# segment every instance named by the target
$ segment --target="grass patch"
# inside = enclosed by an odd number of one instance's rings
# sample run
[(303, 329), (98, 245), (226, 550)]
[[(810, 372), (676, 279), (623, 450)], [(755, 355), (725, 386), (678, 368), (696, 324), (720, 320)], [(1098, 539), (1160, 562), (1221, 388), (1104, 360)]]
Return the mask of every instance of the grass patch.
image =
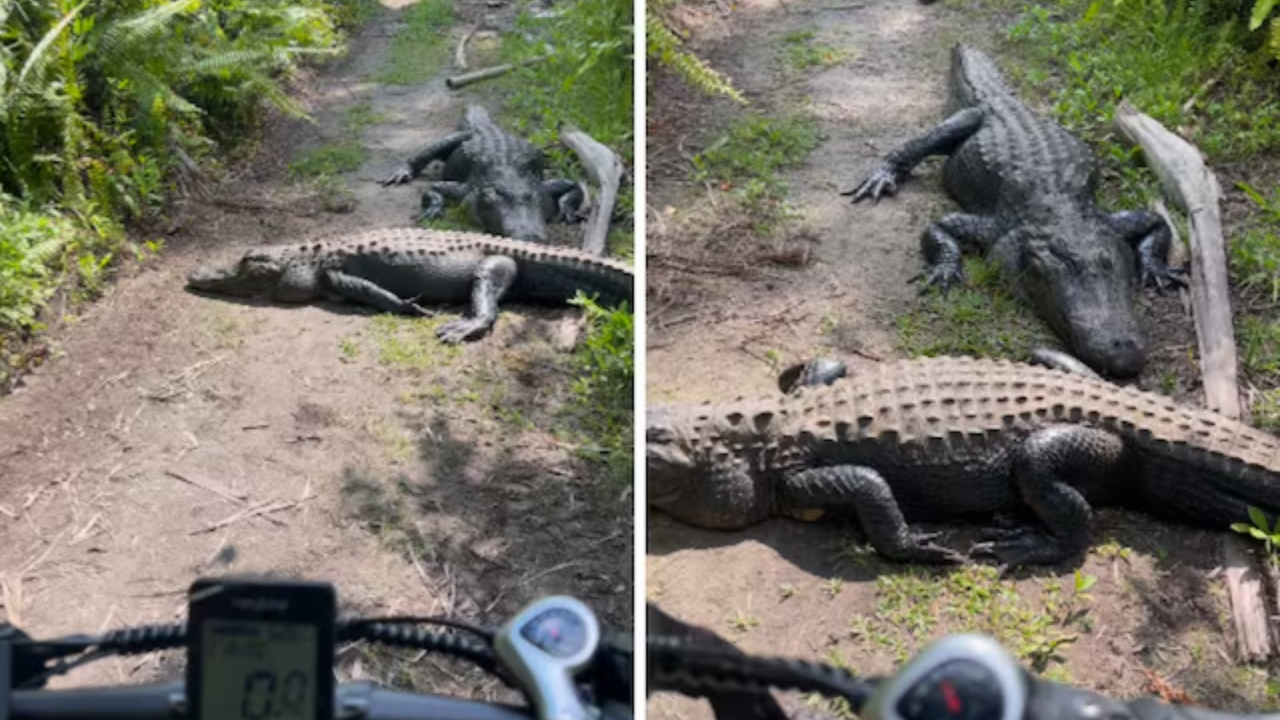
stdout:
[(364, 163), (368, 155), (368, 151), (362, 144), (352, 141), (344, 141), (314, 149), (301, 155), (289, 165), (290, 174), (296, 178), (315, 178), (356, 171)]
[(361, 133), (370, 126), (386, 122), (391, 118), (386, 114), (375, 110), (371, 102), (365, 101), (352, 106), (346, 110), (343, 125), (348, 132), (357, 134)]
[(450, 365), (462, 354), (461, 346), (442, 343), (436, 336), (436, 330), (452, 318), (445, 316), (426, 318), (411, 318), (388, 314), (377, 314), (371, 320), (371, 333), (375, 346), (376, 357), (379, 363), (413, 371), (424, 371)]
[(435, 76), (448, 59), (450, 44), (448, 31), (455, 22), (455, 10), (452, 0), (423, 0), (404, 9), (402, 19), (403, 25), (393, 38), (383, 67), (373, 75), (372, 81), (390, 85), (412, 85), (426, 82)]
[(1049, 102), (1056, 117), (1072, 130), (1095, 142), (1112, 142), (1111, 123), (1120, 98), (1128, 98), (1136, 107), (1172, 128), (1179, 128), (1214, 161), (1241, 159), (1263, 152), (1280, 150), (1280, 104), (1275, 73), (1266, 67), (1265, 58), (1247, 52), (1246, 30), (1240, 24), (1219, 16), (1212, 3), (1157, 0), (1131, 0), (1121, 3), (1098, 0), (1055, 0), (1029, 6), (1010, 30), (1010, 39), (1030, 64), (1005, 63), (1008, 72), (1029, 91)]
[(988, 566), (969, 566), (951, 571), (917, 568), (899, 574), (879, 576), (876, 581), (876, 608), (871, 614), (855, 616), (850, 622), (853, 637), (891, 652), (899, 662), (905, 662), (929, 642), (945, 634), (978, 631), (999, 640), (1016, 658), (1042, 673), (1051, 665), (1063, 662), (1057, 651), (1075, 639), (1074, 630), (1085, 630), (1093, 599), (1088, 592), (1097, 580), (1078, 571), (1073, 579), (1060, 581), (1053, 577), (1041, 581), (1038, 594), (1019, 587), (1012, 581), (1000, 580), (998, 569)]
[(853, 57), (852, 51), (815, 42), (816, 30), (809, 29), (791, 32), (783, 36), (780, 42), (780, 53), (783, 64), (792, 70), (801, 71), (817, 67), (824, 68), (836, 66)]
[(1001, 279), (999, 265), (976, 257), (965, 257), (965, 286), (952, 289), (948, 296), (932, 291), (909, 311), (897, 319), (898, 346), (908, 356), (964, 355), (1024, 359), (1035, 349), (1041, 347), (1060, 347), (1059, 341), (1039, 319), (1015, 297)]
[(478, 229), (472, 218), (469, 210), (464, 203), (447, 204), (441, 217), (419, 221), (419, 227), (441, 230), (470, 232), (474, 232)]

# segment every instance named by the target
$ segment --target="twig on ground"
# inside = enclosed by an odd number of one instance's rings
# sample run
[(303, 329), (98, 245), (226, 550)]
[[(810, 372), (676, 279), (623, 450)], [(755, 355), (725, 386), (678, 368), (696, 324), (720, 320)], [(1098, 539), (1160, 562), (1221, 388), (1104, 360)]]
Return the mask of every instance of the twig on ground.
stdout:
[(166, 388), (158, 392), (145, 395), (149, 399), (162, 402), (167, 401), (193, 390), (192, 383), (210, 369), (226, 359), (225, 355), (199, 362), (185, 369), (172, 378)]
[(240, 505), (248, 498), (247, 494), (237, 493), (219, 484), (210, 481), (202, 480), (198, 481), (184, 476), (172, 470), (166, 470), (165, 474), (175, 479), (189, 484), (207, 491), (225, 499), (234, 504)]
[(192, 536), (211, 532), (244, 520), (260, 516), (278, 524), (283, 524), (278, 520), (269, 516), (271, 514), (295, 508), (301, 505), (301, 501), (266, 501), (247, 508), (233, 515), (199, 529), (188, 532)]
[(508, 63), (450, 77), (446, 79), (446, 85), (450, 90), (455, 90), (486, 80), (498, 77), (518, 68), (545, 62), (551, 56), (540, 56), (513, 63)]

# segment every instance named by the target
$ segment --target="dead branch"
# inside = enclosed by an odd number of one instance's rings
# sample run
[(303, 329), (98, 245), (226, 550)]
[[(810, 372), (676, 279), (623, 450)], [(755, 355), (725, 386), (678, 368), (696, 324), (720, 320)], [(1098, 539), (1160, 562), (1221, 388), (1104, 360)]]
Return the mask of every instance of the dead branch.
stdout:
[(1147, 162), (1160, 180), (1164, 195), (1190, 219), (1191, 289), (1206, 403), (1209, 408), (1234, 419), (1241, 417), (1237, 374), (1237, 353), (1235, 344), (1219, 205), (1222, 190), (1216, 178), (1206, 165), (1199, 150), (1126, 102), (1122, 101), (1116, 113), (1115, 123), (1121, 135), (1142, 149)]
[(204, 480), (196, 480), (192, 479), (170, 470), (166, 470), (165, 474), (173, 478), (219, 496), (228, 501), (234, 504), (242, 504), (247, 497), (247, 495), (236, 493), (225, 487), (215, 482)]
[(517, 68), (545, 62), (550, 56), (539, 56), (516, 63), (508, 63), (450, 77), (446, 79), (446, 86), (453, 91), (475, 83), (501, 76)]
[(461, 39), (456, 47), (454, 59), (454, 64), (457, 69), (464, 71), (468, 69), (466, 54), (466, 49), (469, 42), (479, 29), (480, 25), (474, 25)]
[(563, 125), (560, 132), (562, 142), (578, 156), (591, 181), (599, 187), (599, 196), (594, 204), (583, 235), (582, 249), (586, 252), (597, 255), (604, 255), (607, 235), (624, 170), (622, 161), (614, 151), (571, 125)]

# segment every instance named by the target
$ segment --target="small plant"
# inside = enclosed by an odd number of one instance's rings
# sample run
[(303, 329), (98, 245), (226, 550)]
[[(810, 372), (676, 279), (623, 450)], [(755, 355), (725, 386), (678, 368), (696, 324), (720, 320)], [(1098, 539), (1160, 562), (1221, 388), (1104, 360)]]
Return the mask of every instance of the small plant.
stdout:
[(571, 303), (585, 310), (588, 323), (586, 339), (575, 353), (576, 376), (571, 386), (576, 406), (575, 414), (580, 427), (591, 441), (588, 456), (603, 457), (620, 482), (629, 482), (633, 471), (632, 431), (634, 419), (634, 339), (633, 316), (629, 308), (605, 309), (580, 293)]
[(781, 53), (784, 64), (795, 70), (804, 70), (815, 67), (831, 67), (839, 64), (852, 57), (853, 52), (813, 42), (817, 32), (813, 30), (801, 30), (784, 35), (781, 41)]
[(840, 594), (843, 588), (843, 580), (838, 578), (831, 578), (823, 583), (823, 588), (830, 598), (834, 598)]
[(304, 154), (289, 165), (290, 174), (298, 178), (315, 178), (356, 171), (361, 167), (368, 155), (367, 148), (356, 142), (345, 141), (339, 143), (323, 146)]
[(672, 0), (654, 0), (646, 4), (646, 22), (647, 56), (663, 66), (671, 69), (687, 83), (707, 94), (724, 96), (744, 105), (746, 100), (725, 75), (712, 68), (685, 47), (683, 41), (668, 25), (661, 14), (663, 9), (672, 4)]
[(784, 601), (792, 597), (797, 594), (799, 590), (798, 586), (793, 583), (783, 583), (779, 585), (779, 593), (780, 599)]
[(729, 626), (735, 631), (739, 633), (744, 633), (759, 626), (761, 622), (757, 616), (739, 611), (735, 611), (734, 615), (728, 621)]
[(1257, 507), (1250, 506), (1247, 510), (1250, 523), (1238, 522), (1231, 525), (1231, 529), (1241, 534), (1250, 536), (1262, 543), (1269, 560), (1273, 565), (1277, 564), (1276, 549), (1280, 544), (1280, 516), (1276, 520), (1274, 525), (1270, 523), (1265, 512)]

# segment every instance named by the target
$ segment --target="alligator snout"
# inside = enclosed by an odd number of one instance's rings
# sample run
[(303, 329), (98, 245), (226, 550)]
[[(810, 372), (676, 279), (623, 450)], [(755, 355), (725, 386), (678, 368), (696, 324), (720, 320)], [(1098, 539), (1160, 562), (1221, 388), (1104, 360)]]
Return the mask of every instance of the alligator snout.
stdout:
[(1078, 359), (1107, 376), (1118, 378), (1128, 378), (1138, 375), (1145, 365), (1146, 355), (1145, 343), (1139, 335), (1104, 337), (1096, 334), (1092, 336), (1086, 335), (1078, 338), (1074, 352)]

